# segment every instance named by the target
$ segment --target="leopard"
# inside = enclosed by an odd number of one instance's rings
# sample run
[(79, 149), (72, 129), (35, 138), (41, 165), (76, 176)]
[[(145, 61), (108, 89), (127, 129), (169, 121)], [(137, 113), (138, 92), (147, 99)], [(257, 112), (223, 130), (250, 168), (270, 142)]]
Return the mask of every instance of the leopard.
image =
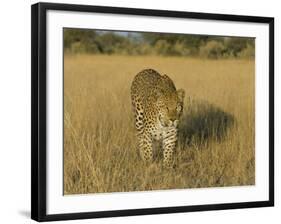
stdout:
[(177, 90), (173, 81), (168, 75), (164, 74), (162, 75), (155, 70), (150, 68), (141, 71), (135, 75), (131, 85), (131, 98), (134, 116), (135, 127), (140, 155), (143, 161), (150, 163), (153, 161), (154, 142), (158, 142), (163, 152), (163, 163), (164, 167), (174, 167), (174, 154), (176, 149), (178, 138), (178, 128), (180, 119), (183, 113), (185, 92), (182, 88)]

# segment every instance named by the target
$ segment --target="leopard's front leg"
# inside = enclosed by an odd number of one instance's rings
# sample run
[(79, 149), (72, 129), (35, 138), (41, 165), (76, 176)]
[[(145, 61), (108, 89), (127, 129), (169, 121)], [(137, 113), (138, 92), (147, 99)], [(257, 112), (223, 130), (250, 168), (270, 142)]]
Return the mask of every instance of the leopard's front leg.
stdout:
[(167, 167), (172, 167), (173, 163), (173, 155), (176, 147), (177, 141), (177, 129), (173, 127), (170, 127), (163, 131), (163, 145), (164, 161), (164, 166)]
[(152, 136), (149, 134), (145, 132), (138, 136), (139, 140), (139, 144), (140, 154), (143, 160), (147, 162), (151, 162), (153, 158), (153, 149)]

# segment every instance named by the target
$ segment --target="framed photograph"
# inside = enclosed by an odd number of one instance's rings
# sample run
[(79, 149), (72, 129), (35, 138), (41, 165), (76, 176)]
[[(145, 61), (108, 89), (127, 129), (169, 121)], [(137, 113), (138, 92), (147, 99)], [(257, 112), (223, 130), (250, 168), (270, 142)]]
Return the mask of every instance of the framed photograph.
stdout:
[(45, 221), (139, 215), (274, 206), (274, 18), (143, 9), (45, 3), (32, 4), (32, 197), (31, 215), (34, 220)]

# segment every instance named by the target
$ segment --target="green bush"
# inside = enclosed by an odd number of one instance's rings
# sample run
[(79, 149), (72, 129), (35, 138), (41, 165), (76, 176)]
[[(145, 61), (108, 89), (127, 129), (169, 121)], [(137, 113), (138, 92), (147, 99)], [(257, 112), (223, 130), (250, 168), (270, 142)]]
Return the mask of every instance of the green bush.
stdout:
[(254, 58), (255, 56), (255, 47), (252, 45), (248, 43), (247, 44), (246, 48), (245, 48), (240, 52), (238, 56), (242, 58)]
[(255, 54), (255, 43), (253, 38), (227, 37), (208, 36), (200, 35), (175, 34), (153, 33), (144, 33), (124, 32), (123, 34), (120, 32), (94, 31), (96, 30), (80, 29), (66, 28), (64, 31), (64, 52), (76, 54), (80, 53), (103, 54), (139, 55), (152, 55), (150, 54), (166, 56), (196, 56), (215, 59), (222, 58), (230, 58), (234, 57), (253, 58)]
[(222, 57), (224, 52), (224, 47), (223, 43), (220, 42), (215, 40), (211, 40), (204, 45), (199, 48), (199, 55), (202, 57), (216, 59)]

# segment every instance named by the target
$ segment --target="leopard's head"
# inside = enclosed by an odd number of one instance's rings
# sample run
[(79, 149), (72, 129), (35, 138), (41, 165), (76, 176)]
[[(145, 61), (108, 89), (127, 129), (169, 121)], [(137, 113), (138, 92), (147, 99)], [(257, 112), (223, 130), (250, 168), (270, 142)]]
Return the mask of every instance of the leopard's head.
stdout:
[(184, 102), (185, 92), (183, 89), (180, 89), (176, 91), (166, 92), (162, 94), (159, 94), (159, 96), (156, 103), (158, 110), (159, 116), (158, 118), (162, 126), (167, 127), (173, 127), (171, 126), (177, 127), (179, 122), (179, 120), (183, 112), (183, 106)]

